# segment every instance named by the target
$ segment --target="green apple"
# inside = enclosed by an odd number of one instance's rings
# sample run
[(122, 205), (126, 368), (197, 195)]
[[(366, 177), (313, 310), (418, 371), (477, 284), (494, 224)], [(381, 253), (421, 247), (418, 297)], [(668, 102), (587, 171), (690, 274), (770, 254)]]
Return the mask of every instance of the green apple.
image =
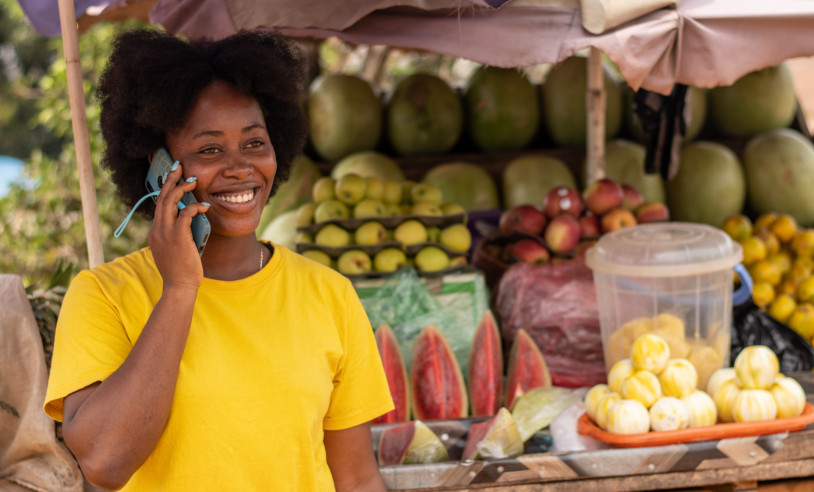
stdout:
[(295, 243), (298, 244), (305, 243), (309, 243), (313, 242), (314, 239), (312, 234), (307, 233), (303, 232), (298, 232), (295, 238)]
[(465, 265), (468, 263), (466, 256), (460, 255), (462, 256), (456, 256), (450, 257), (448, 267), (451, 267)]
[(310, 202), (309, 203), (305, 203), (298, 208), (296, 214), (296, 227), (304, 227), (310, 225), (314, 222), (314, 215), (316, 207), (316, 203)]
[(416, 182), (410, 180), (406, 180), (401, 183), (402, 190), (401, 199), (401, 203), (411, 203), (411, 191)]
[(403, 222), (395, 228), (393, 236), (395, 240), (399, 241), (404, 245), (408, 245), (426, 242), (428, 238), (427, 229), (419, 220), (411, 219)]
[(393, 272), (408, 264), (405, 253), (401, 249), (395, 248), (385, 248), (378, 252), (374, 257), (373, 262), (374, 270), (381, 272)]
[(342, 247), (351, 243), (351, 233), (336, 224), (327, 224), (316, 233), (315, 242), (318, 244), (331, 247)]
[(358, 203), (365, 197), (367, 184), (366, 179), (356, 174), (350, 173), (343, 176), (337, 180), (334, 189), (337, 199), (348, 205), (354, 205)]
[(335, 199), (331, 199), (317, 204), (314, 211), (314, 222), (319, 223), (336, 219), (345, 219), (350, 217), (350, 210), (347, 205), (340, 201)]
[(449, 266), (449, 258), (446, 252), (435, 246), (426, 246), (417, 252), (414, 258), (415, 265), (418, 270), (428, 272), (432, 272), (442, 270)]
[(372, 271), (372, 261), (369, 255), (361, 249), (351, 249), (342, 253), (337, 260), (337, 270), (341, 273), (347, 275), (355, 275), (362, 274)]
[(324, 201), (330, 200), (335, 198), (335, 185), (336, 181), (330, 176), (325, 176), (318, 179), (314, 184), (312, 188), (312, 198), (315, 203), (320, 203)]
[(362, 219), (367, 218), (383, 217), (386, 216), (386, 208), (383, 202), (374, 199), (366, 198), (356, 204), (353, 208), (353, 217)]
[(301, 254), (306, 257), (317, 262), (326, 266), (331, 267), (332, 260), (330, 256), (326, 253), (322, 251), (315, 249), (311, 249), (303, 252)]
[(460, 204), (452, 202), (448, 202), (441, 205), (441, 209), (444, 215), (455, 215), (464, 213), (465, 215), (466, 211)]
[(366, 180), (366, 198), (382, 201), (384, 196), (384, 184), (382, 180), (376, 177), (370, 176), (365, 178)]
[(466, 225), (460, 223), (447, 226), (441, 231), (439, 241), (442, 245), (452, 250), (464, 252), (470, 249), (472, 242), (471, 233)]
[(439, 216), (443, 215), (441, 208), (437, 205), (433, 203), (426, 201), (421, 201), (414, 204), (411, 209), (411, 213), (415, 215), (428, 216)]
[(441, 230), (440, 228), (436, 226), (431, 226), (433, 227), (428, 227), (427, 230), (428, 241), (433, 242), (440, 242), (440, 238)]
[(363, 224), (354, 231), (354, 240), (355, 244), (364, 245), (373, 245), (381, 243), (387, 240), (387, 230), (382, 223), (375, 221), (370, 221)]
[(402, 186), (399, 182), (391, 180), (385, 180), (383, 183), (383, 195), (382, 200), (387, 204), (397, 204), (401, 202), (402, 198)]
[(386, 213), (385, 211), (386, 216), (391, 217), (396, 217), (401, 215), (401, 205), (394, 203), (386, 203), (385, 206)]
[(400, 209), (400, 214), (398, 215), (411, 215), (412, 205), (407, 203), (402, 203), (404, 204), (399, 205)]
[(442, 203), (442, 195), (440, 189), (434, 185), (424, 182), (415, 184), (411, 189), (410, 194), (412, 203), (415, 204), (423, 201), (432, 203), (440, 207)]

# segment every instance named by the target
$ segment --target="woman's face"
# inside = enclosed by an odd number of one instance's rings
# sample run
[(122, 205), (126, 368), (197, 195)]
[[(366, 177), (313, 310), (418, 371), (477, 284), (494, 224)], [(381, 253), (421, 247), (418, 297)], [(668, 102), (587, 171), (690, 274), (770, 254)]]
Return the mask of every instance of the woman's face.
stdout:
[(167, 136), (168, 149), (173, 158), (180, 161), (185, 178), (198, 177), (194, 195), (198, 201), (207, 202), (211, 205), (206, 213), (212, 228), (212, 235), (235, 237), (254, 233), (270, 192), (277, 168), (275, 153), (269, 138), (260, 106), (255, 99), (239, 92), (230, 83), (215, 81), (202, 91), (184, 126), (178, 131)]

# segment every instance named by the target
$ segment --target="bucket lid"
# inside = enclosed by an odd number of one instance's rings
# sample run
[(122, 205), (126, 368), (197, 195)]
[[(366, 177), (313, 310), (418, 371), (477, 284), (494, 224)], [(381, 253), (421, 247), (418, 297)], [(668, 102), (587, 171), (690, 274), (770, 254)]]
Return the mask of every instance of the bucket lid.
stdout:
[(742, 260), (742, 247), (721, 230), (704, 224), (673, 222), (644, 224), (621, 229), (603, 235), (596, 244), (586, 252), (586, 263), (592, 270), (613, 275), (633, 277), (675, 277), (695, 275), (731, 269)]

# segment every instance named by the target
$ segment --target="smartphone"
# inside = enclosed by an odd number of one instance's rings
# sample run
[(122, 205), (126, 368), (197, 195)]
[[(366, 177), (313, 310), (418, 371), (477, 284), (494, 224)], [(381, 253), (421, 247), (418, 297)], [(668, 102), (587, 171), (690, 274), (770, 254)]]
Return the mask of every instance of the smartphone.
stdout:
[[(150, 156), (150, 164), (145, 182), (146, 187), (149, 192), (159, 191), (163, 185), (174, 161), (167, 150), (162, 147)], [(192, 217), (191, 229), (194, 241), (200, 256), (203, 252), (207, 241), (210, 234), (211, 228), (209, 221), (203, 213), (199, 213)], [(186, 192), (178, 204), (179, 211), (190, 204), (197, 202), (192, 192)], [(153, 200), (157, 202), (157, 196), (152, 196)]]

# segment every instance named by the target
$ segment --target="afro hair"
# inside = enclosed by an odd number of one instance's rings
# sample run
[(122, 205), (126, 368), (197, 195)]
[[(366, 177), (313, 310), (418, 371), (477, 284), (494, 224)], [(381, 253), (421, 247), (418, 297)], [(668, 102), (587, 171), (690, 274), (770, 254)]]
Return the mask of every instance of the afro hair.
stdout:
[[(182, 127), (193, 108), (200, 92), (214, 81), (219, 80), (232, 84), (241, 92), (256, 99), (263, 113), (270, 140), (275, 150), (278, 168), (270, 196), (289, 178), (294, 160), (302, 150), (308, 134), (308, 124), (302, 108), (306, 85), (304, 60), (301, 52), (292, 42), (267, 32), (243, 32), (218, 40), (201, 39), (188, 42), (156, 29), (138, 29), (123, 33), (117, 37), (97, 90), (97, 96), (101, 103), (101, 129), (106, 145), (101, 164), (110, 171), (112, 180), (123, 203), (131, 208), (146, 192), (144, 184), (148, 168), (148, 156), (166, 143), (166, 136)], [(142, 214), (152, 218), (155, 206), (149, 199), (141, 209)]]

